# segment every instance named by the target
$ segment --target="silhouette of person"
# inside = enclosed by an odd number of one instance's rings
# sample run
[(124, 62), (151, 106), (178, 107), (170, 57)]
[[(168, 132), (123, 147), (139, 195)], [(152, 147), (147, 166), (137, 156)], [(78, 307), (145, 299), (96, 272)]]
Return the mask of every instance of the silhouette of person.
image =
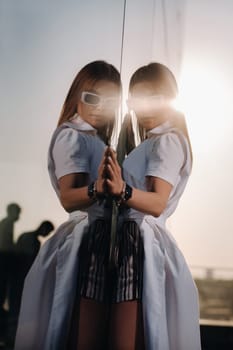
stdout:
[(15, 259), (12, 263), (14, 264), (12, 278), (10, 285), (9, 292), (9, 306), (10, 304), (8, 327), (8, 341), (12, 345), (14, 342), (15, 334), (17, 325), (21, 299), (24, 282), (24, 280), (28, 272), (40, 249), (41, 243), (38, 237), (40, 236), (44, 237), (48, 236), (50, 232), (54, 230), (54, 225), (49, 221), (43, 221), (35, 231), (27, 232), (21, 234), (15, 246)]
[(19, 205), (15, 203), (10, 203), (7, 207), (7, 216), (0, 221), (0, 337), (4, 339), (6, 334), (7, 316), (7, 312), (4, 308), (4, 304), (7, 298), (12, 278), (13, 269), (14, 261), (15, 245), (13, 240), (14, 230), (14, 224), (19, 218), (20, 213), (21, 209)]
[(43, 221), (38, 228), (34, 231), (28, 232), (21, 234), (17, 242), (16, 246), (17, 254), (21, 256), (23, 259), (22, 263), (23, 263), (25, 270), (24, 269), (25, 276), (23, 277), (25, 277), (30, 268), (38, 253), (41, 245), (40, 240), (37, 238), (40, 236), (44, 237), (49, 236), (50, 232), (54, 230), (54, 225), (49, 221)]
[(7, 217), (6, 217), (0, 221), (0, 251), (8, 252), (10, 251), (14, 251), (14, 244), (13, 240), (14, 228), (14, 223), (19, 219), (19, 215), (21, 211), (21, 209), (19, 205), (15, 203), (12, 203), (7, 206)]

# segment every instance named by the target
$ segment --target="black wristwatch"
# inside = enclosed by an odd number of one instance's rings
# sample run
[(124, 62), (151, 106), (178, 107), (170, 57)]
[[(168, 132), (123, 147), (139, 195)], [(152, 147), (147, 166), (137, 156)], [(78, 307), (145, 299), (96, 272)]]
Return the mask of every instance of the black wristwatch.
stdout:
[(93, 182), (89, 185), (88, 186), (88, 194), (89, 198), (93, 199), (94, 201), (96, 198), (96, 194), (97, 194), (95, 182)]
[(132, 192), (133, 190), (131, 186), (126, 183), (125, 188), (123, 199), (124, 202), (128, 201), (132, 196)]

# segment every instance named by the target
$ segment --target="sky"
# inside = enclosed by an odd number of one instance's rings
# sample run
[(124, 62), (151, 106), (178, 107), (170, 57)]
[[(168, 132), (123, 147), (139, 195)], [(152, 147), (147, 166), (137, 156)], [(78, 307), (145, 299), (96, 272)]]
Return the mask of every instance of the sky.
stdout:
[[(169, 220), (168, 226), (178, 243), (190, 266), (224, 267), (233, 268), (233, 222), (232, 217), (233, 207), (231, 201), (233, 197), (233, 158), (231, 154), (233, 149), (233, 45), (233, 2), (229, 0), (178, 0), (174, 1), (136, 0), (126, 0), (126, 6), (122, 64), (122, 77), (124, 85), (124, 94), (126, 98), (129, 77), (139, 66), (156, 60), (168, 65), (177, 78), (180, 90), (179, 107), (185, 112), (193, 148), (194, 161), (192, 174), (185, 192), (175, 213)], [(43, 0), (39, 2), (30, 0), (0, 0), (0, 94), (1, 102), (0, 113), (1, 123), (0, 152), (0, 217), (4, 217), (6, 205), (13, 201), (19, 203), (22, 208), (21, 216), (15, 227), (15, 240), (22, 232), (34, 230), (42, 220), (49, 219), (57, 226), (67, 219), (67, 215), (61, 206), (50, 184), (47, 169), (47, 151), (51, 135), (56, 125), (62, 105), (73, 78), (81, 67), (92, 60), (105, 59), (120, 69), (124, 1), (107, 0), (65, 0)]]

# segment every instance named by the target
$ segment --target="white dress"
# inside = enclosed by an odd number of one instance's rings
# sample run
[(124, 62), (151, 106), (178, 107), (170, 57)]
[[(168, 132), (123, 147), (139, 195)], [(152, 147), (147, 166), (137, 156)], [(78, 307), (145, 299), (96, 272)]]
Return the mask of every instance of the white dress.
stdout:
[[(72, 311), (76, 295), (79, 247), (86, 227), (98, 217), (103, 217), (103, 206), (95, 203), (84, 211), (74, 211), (69, 215), (69, 219), (58, 228), (53, 236), (44, 243), (37, 256), (25, 280), (14, 350), (65, 350), (72, 316)], [(55, 129), (50, 145), (48, 155), (48, 167), (52, 185), (60, 199), (58, 179), (66, 174), (84, 172), (88, 173), (90, 182), (96, 180), (99, 165), (106, 146), (96, 134), (96, 130), (78, 117), (71, 122), (64, 123), (61, 128)]]
[(187, 140), (178, 130), (173, 128), (167, 122), (149, 132), (147, 139), (131, 152), (123, 164), (123, 170), (124, 178), (128, 184), (142, 190), (146, 190), (145, 176), (154, 176), (165, 180), (174, 186), (165, 209), (158, 219), (150, 215), (145, 215), (133, 209), (129, 210), (129, 217), (137, 221), (140, 228), (143, 239), (145, 256), (143, 282), (143, 309), (146, 349), (153, 350), (201, 350), (200, 340), (198, 294), (197, 290), (185, 260), (174, 239), (166, 227), (166, 220), (175, 210), (186, 185), (191, 169), (191, 159)]
[[(159, 176), (174, 185), (167, 207), (161, 216), (157, 218), (132, 210), (127, 211), (128, 216), (135, 219), (140, 226), (143, 239), (145, 254), (143, 282), (143, 299), (144, 327), (146, 346), (146, 350), (200, 350), (198, 300), (196, 288), (186, 263), (174, 240), (165, 227), (166, 220), (174, 211), (186, 184), (191, 168), (191, 163), (187, 143), (184, 137), (173, 132), (169, 125), (165, 124), (161, 127), (151, 131), (151, 136), (129, 155), (123, 165), (125, 180), (131, 185), (141, 189), (145, 189), (145, 175)], [(76, 211), (70, 214), (69, 220), (60, 226), (55, 233), (42, 247), (25, 281), (15, 345), (15, 350), (65, 350), (69, 329), (77, 284), (78, 258), (78, 253), (84, 230), (96, 218), (103, 215), (103, 207), (95, 204), (83, 211)], [(52, 139), (49, 151), (49, 172), (53, 186), (59, 198), (58, 177), (74, 172), (89, 172), (91, 182), (97, 178), (98, 165), (105, 149), (105, 145), (96, 135), (92, 127), (78, 119), (71, 123), (66, 123), (67, 128), (55, 133)]]

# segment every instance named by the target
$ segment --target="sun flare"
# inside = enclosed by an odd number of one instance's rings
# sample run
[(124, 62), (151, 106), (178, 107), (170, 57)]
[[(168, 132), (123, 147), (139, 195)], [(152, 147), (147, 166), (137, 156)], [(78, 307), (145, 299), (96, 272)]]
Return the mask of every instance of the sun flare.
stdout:
[(222, 124), (222, 120), (227, 121), (228, 118), (232, 118), (232, 104), (230, 100), (230, 90), (228, 86), (226, 77), (222, 76), (219, 70), (209, 65), (198, 66), (194, 64), (192, 65), (184, 65), (179, 81), (179, 96), (174, 102), (175, 108), (184, 112), (189, 126), (190, 132), (193, 136), (193, 140), (197, 147), (202, 147), (204, 142), (206, 144), (206, 135), (208, 135), (208, 142), (213, 143), (221, 128), (224, 128), (224, 124), (227, 125), (227, 123)]

